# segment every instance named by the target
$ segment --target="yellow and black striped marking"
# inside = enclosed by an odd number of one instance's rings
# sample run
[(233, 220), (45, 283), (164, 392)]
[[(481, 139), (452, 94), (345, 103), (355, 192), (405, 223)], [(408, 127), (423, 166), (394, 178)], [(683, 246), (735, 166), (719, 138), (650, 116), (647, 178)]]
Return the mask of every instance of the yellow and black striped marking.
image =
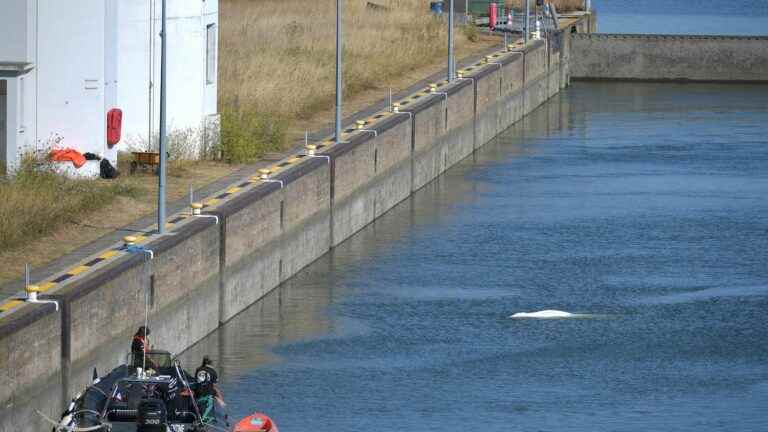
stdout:
[[(75, 277), (89, 271), (94, 267), (119, 256), (124, 253), (122, 246), (106, 250), (102, 254), (83, 263), (54, 278), (39, 285), (41, 292), (46, 292)], [(261, 181), (254, 175), (249, 179), (227, 189), (223, 192), (203, 202), (203, 208), (209, 208), (215, 206), (245, 188)], [(295, 154), (288, 159), (270, 168), (272, 173), (279, 171), (306, 158), (307, 154)], [(400, 106), (404, 106), (427, 95), (431, 92), (431, 88), (425, 88), (400, 101)], [(24, 303), (21, 299), (12, 299), (0, 305), (0, 313), (6, 312)], [(382, 111), (366, 119), (367, 124), (374, 123), (393, 114), (388, 111)], [(188, 214), (178, 214), (166, 224), (171, 227), (182, 222), (191, 216)], [(334, 145), (333, 137), (329, 137), (321, 143), (316, 145), (317, 150)], [(461, 72), (470, 72), (484, 65), (482, 61), (465, 68)], [(147, 241), (147, 236), (137, 236), (136, 245)], [(352, 127), (345, 130), (346, 135), (355, 132), (356, 128)], [(441, 87), (449, 83), (446, 79), (436, 84)], [(503, 52), (499, 52), (491, 56), (497, 58), (501, 56)]]

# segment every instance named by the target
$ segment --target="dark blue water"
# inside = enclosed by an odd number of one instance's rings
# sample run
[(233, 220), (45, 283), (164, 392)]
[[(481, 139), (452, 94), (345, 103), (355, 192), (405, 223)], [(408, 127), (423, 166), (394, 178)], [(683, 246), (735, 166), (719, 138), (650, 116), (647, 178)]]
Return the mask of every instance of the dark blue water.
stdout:
[[(768, 86), (622, 84), (577, 84), (533, 114), (522, 126), (511, 130), (391, 212), (207, 339), (188, 355), (196, 361), (204, 350), (216, 357), (231, 410), (238, 416), (257, 408), (275, 416), (283, 431), (510, 430), (561, 431), (768, 431), (768, 132)], [(588, 314), (587, 318), (555, 320), (510, 320), (511, 313), (546, 309)]]
[(741, 35), (768, 35), (768, 0), (734, 0), (730, 1), (710, 0), (592, 0), (593, 7), (598, 11), (599, 31), (607, 33), (643, 33)]

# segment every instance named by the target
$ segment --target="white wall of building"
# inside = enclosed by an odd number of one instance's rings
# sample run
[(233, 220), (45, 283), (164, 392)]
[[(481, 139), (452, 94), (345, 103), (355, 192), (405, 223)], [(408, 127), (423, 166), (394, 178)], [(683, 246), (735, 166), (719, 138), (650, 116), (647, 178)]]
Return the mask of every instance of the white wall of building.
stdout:
[(3, 164), (2, 168), (0, 168), (0, 171), (4, 170), (4, 166), (4, 162), (6, 159), (8, 136), (7, 123), (7, 88), (8, 80), (4, 79), (0, 76), (0, 164)]
[[(217, 84), (216, 73), (209, 84), (206, 75), (208, 25), (214, 25), (214, 36), (218, 39), (218, 1), (191, 1), (175, 0), (168, 3), (168, 105), (167, 125), (170, 132), (187, 131), (196, 137), (198, 147), (201, 130), (206, 117), (217, 114)], [(124, 130), (127, 144), (139, 147), (148, 145), (151, 135), (153, 148), (157, 147), (157, 127), (159, 123), (160, 87), (160, 12), (159, 3), (131, 0), (120, 4), (119, 66), (118, 101), (124, 112)], [(214, 66), (217, 59), (217, 51), (213, 56)]]
[[(22, 154), (33, 151), (46, 152), (53, 145), (72, 147), (79, 151), (100, 154), (115, 163), (118, 150), (146, 149), (139, 144), (148, 143), (150, 134), (156, 134), (159, 120), (160, 46), (160, 0), (78, 0), (77, 5), (59, 0), (4, 0), (11, 3), (0, 16), (0, 78), (7, 80), (7, 161), (12, 167)], [(190, 130), (198, 135), (208, 117), (217, 113), (217, 78), (209, 83), (206, 76), (207, 25), (218, 26), (218, 0), (168, 0), (168, 130)], [(123, 109), (123, 140), (111, 149), (106, 143), (106, 113), (112, 108)], [(15, 75), (2, 67), (7, 62), (29, 63), (33, 65)], [(187, 156), (196, 155), (201, 144), (198, 140)], [(156, 150), (157, 143), (155, 138), (151, 143)]]
[(58, 145), (74, 148), (82, 153), (89, 152), (97, 154), (104, 153), (105, 143), (104, 109), (105, 105), (104, 45), (105, 37), (105, 0), (78, 0), (78, 8), (57, 0), (39, 0), (38, 27), (36, 73), (37, 112), (36, 125), (37, 148), (43, 150), (49, 148), (58, 138), (62, 138)]

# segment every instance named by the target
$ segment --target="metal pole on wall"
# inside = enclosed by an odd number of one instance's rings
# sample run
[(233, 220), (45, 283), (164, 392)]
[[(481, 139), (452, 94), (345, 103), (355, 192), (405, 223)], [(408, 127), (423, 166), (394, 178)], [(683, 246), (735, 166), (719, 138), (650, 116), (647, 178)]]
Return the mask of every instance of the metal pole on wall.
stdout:
[(161, 47), (161, 67), (160, 88), (159, 151), (160, 160), (159, 175), (158, 200), (158, 233), (165, 234), (166, 206), (166, 202), (165, 198), (166, 192), (167, 135), (166, 126), (166, 106), (167, 84), (166, 78), (167, 66), (167, 31), (166, 0), (162, 0)]
[(449, 82), (454, 80), (456, 75), (455, 71), (454, 52), (454, 12), (455, 14), (454, 0), (450, 0), (449, 4), (448, 35), (448, 80)]
[(525, 14), (523, 30), (524, 32), (524, 41), (526, 45), (529, 40), (529, 36), (530, 12), (530, 0), (525, 0)]
[(343, 0), (336, 0), (336, 102), (335, 125), (335, 141), (337, 144), (341, 142), (342, 122), (342, 50), (343, 46), (342, 41), (342, 16), (343, 18), (342, 4)]

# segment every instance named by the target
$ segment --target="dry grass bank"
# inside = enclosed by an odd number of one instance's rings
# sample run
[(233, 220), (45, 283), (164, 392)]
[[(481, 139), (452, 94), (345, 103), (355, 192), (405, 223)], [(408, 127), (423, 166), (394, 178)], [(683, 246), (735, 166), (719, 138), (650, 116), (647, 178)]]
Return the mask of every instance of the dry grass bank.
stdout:
[[(0, 284), (22, 276), (25, 262), (39, 267), (96, 239), (156, 211), (157, 177), (151, 174), (123, 175), (115, 180), (78, 180), (68, 179), (50, 172), (25, 169), (20, 172), (13, 181), (0, 178), (0, 265)], [(200, 187), (237, 170), (238, 166), (214, 162), (174, 162), (169, 165), (168, 188), (168, 200), (172, 201), (186, 196), (190, 184)], [(121, 172), (128, 173), (128, 168), (121, 163)], [(128, 163), (128, 156), (122, 159)]]
[[(319, 111), (327, 111), (333, 107), (335, 90), (335, 0), (221, 0), (220, 110), (223, 114), (223, 134), (225, 153), (232, 160), (251, 160), (266, 151), (278, 150), (287, 143), (287, 130), (298, 122), (306, 121)], [(440, 64), (446, 55), (447, 27), (444, 20), (437, 19), (428, 12), (428, 3), (422, 0), (376, 0), (385, 10), (376, 10), (367, 6), (367, 0), (346, 0), (344, 14), (344, 99), (352, 98), (368, 90), (390, 87), (405, 73), (431, 64)], [(463, 32), (457, 31), (456, 45), (460, 50), (472, 44)]]
[[(220, 107), (225, 155), (229, 162), (251, 161), (265, 153), (283, 149), (305, 129), (313, 130), (331, 123), (334, 103), (335, 29), (335, 0), (220, 0)], [(123, 175), (116, 180), (70, 180), (45, 172), (27, 171), (13, 181), (0, 179), (0, 283), (21, 276), (25, 262), (37, 267), (155, 211), (156, 177), (149, 174), (130, 176), (126, 165), (119, 167)], [(367, 7), (367, 0), (345, 0), (345, 27), (344, 68), (345, 115), (355, 112), (384, 97), (388, 88), (399, 91), (443, 68), (446, 56), (446, 23), (428, 13), (428, 3), (422, 0), (372, 0), (388, 9), (375, 11)], [(184, 197), (190, 184), (200, 187), (236, 170), (238, 166), (216, 162), (187, 163), (176, 161), (169, 166), (168, 200)], [(457, 54), (459, 58), (500, 43), (499, 39), (457, 30)], [(121, 164), (129, 161), (131, 157), (121, 157)]]

